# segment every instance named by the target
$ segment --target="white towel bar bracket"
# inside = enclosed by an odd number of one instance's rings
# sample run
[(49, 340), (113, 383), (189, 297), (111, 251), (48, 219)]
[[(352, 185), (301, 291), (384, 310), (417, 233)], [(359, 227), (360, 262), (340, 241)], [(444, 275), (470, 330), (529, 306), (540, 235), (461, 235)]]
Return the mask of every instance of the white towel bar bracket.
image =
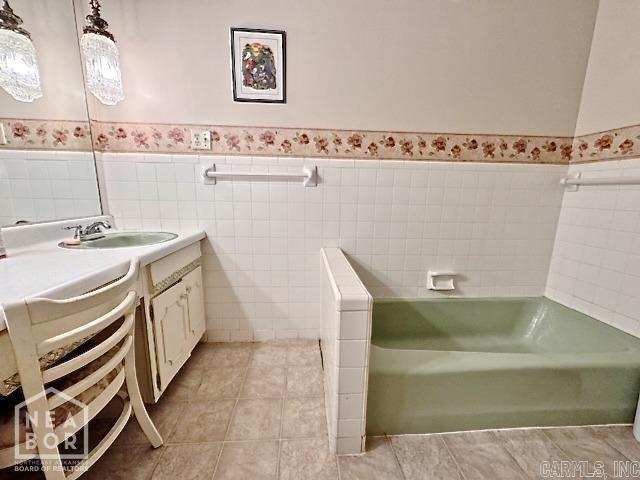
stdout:
[(302, 173), (276, 172), (255, 172), (245, 171), (241, 172), (225, 171), (217, 171), (215, 163), (212, 166), (205, 169), (202, 174), (204, 178), (208, 180), (207, 183), (215, 185), (218, 179), (243, 179), (248, 180), (252, 179), (273, 180), (288, 181), (297, 179), (302, 181), (302, 185), (306, 187), (316, 187), (318, 183), (317, 167), (304, 167)]
[(561, 184), (564, 185), (566, 193), (567, 192), (573, 192), (578, 191), (578, 184), (574, 183), (574, 182), (579, 180), (581, 176), (581, 172), (577, 172), (577, 173), (570, 175), (566, 177), (561, 180)]

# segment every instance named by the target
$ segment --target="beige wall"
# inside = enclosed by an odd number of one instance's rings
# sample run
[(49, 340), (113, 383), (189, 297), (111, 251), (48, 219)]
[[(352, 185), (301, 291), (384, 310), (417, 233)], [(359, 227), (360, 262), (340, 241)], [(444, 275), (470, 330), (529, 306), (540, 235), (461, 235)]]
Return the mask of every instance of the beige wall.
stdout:
[[(179, 2), (150, 0), (110, 0), (102, 8), (120, 47), (127, 99), (117, 107), (95, 106), (92, 116), (105, 121), (199, 123), (474, 133), (504, 133), (573, 136), (598, 0), (405, 0), (399, 1), (385, 0), (271, 0), (264, 2), (245, 0), (184, 0)], [(229, 36), (230, 26), (282, 29), (287, 31), (288, 101), (286, 105), (235, 104), (231, 95)]]
[(0, 88), (0, 118), (64, 120), (87, 120), (87, 113), (78, 43), (75, 33), (75, 23), (72, 0), (21, 0), (12, 4), (12, 8), (24, 21), (24, 26), (30, 33), (38, 54), (41, 83), (44, 96), (31, 103), (18, 102)]
[(640, 123), (640, 47), (640, 30), (638, 26), (640, 22), (640, 3), (636, 0), (601, 0), (598, 12), (576, 129), (577, 136)]

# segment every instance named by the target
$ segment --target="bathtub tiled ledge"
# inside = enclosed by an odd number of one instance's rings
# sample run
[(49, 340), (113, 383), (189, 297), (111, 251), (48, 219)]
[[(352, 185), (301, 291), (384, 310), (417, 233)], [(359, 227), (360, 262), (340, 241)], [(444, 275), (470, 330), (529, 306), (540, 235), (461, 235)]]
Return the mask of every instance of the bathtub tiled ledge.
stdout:
[(366, 408), (369, 350), (371, 333), (371, 319), (373, 299), (340, 248), (321, 249), (322, 261), (322, 346), (324, 365), (325, 392), (330, 449), (337, 454), (352, 454), (364, 452), (366, 419)]
[(372, 302), (372, 297), (364, 286), (351, 265), (340, 248), (335, 247), (322, 249), (323, 262), (327, 271), (331, 272), (330, 279), (335, 301), (335, 306), (337, 311), (360, 311), (367, 310)]

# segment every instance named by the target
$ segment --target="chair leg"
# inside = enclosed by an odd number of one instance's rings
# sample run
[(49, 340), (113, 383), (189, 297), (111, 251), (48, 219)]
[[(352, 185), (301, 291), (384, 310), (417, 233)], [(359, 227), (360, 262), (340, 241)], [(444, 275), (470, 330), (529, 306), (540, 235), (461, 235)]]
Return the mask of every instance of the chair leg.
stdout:
[(149, 416), (141, 396), (137, 379), (134, 360), (135, 360), (135, 354), (133, 344), (125, 358), (125, 372), (127, 388), (132, 408), (138, 423), (153, 447), (157, 448), (163, 445), (163, 440)]
[(38, 453), (42, 460), (43, 472), (46, 480), (65, 480), (66, 476), (63, 469), (63, 465), (58, 445), (50, 445), (52, 437), (54, 439), (54, 430), (47, 420), (49, 419), (46, 400), (46, 395), (43, 395), (33, 400), (31, 404), (27, 406), (30, 417), (34, 420), (32, 427), (36, 440)]

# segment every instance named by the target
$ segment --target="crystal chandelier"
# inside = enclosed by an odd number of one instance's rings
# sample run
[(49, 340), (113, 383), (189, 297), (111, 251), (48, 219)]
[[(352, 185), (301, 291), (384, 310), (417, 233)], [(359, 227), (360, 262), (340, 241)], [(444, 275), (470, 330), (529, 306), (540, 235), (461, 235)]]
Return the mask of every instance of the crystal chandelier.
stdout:
[(0, 10), (0, 86), (16, 100), (24, 102), (32, 102), (43, 95), (41, 87), (36, 50), (31, 40), (29, 32), (21, 27), (22, 19), (14, 13), (7, 0), (3, 0)]
[(108, 24), (100, 15), (101, 7), (98, 0), (90, 0), (91, 14), (87, 15), (88, 24), (84, 27), (81, 45), (85, 60), (87, 86), (90, 92), (102, 103), (108, 105), (115, 105), (124, 99), (124, 95), (119, 60), (119, 53), (112, 34), (107, 30)]

